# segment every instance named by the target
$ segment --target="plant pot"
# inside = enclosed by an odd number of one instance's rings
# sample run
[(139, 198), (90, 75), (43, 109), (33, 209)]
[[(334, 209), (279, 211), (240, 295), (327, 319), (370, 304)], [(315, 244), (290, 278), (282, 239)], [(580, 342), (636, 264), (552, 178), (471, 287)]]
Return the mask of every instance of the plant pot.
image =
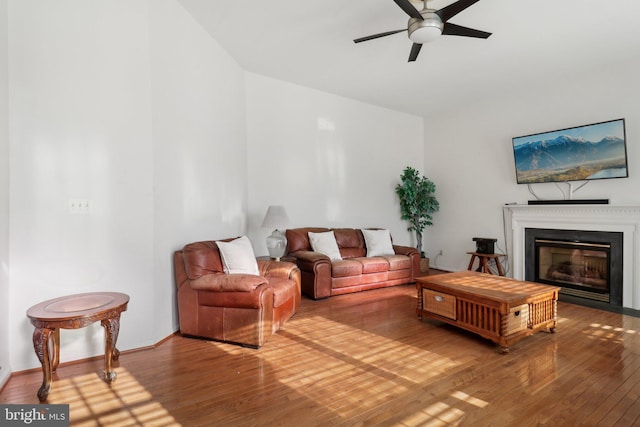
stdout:
[(422, 273), (425, 273), (429, 271), (429, 258), (421, 258), (420, 261), (420, 269)]

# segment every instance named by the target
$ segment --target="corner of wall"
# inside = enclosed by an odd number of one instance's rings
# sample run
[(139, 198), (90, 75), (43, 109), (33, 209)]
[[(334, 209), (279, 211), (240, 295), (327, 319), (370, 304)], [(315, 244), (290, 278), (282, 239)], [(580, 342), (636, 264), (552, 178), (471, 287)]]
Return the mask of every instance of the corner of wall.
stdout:
[(8, 97), (8, 17), (7, 13), (8, 5), (7, 0), (0, 0), (0, 314), (0, 390), (11, 374), (9, 362), (10, 358), (8, 350), (9, 346), (9, 285), (8, 281), (9, 249), (9, 176)]

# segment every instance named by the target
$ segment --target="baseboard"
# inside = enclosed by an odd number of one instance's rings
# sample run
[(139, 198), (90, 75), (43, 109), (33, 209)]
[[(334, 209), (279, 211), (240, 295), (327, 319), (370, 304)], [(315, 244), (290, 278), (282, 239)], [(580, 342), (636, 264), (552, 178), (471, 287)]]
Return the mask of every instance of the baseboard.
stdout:
[(530, 205), (572, 205), (595, 204), (609, 204), (609, 199), (573, 199), (569, 200), (529, 200), (528, 203)]
[(0, 371), (0, 392), (2, 391), (8, 382), (11, 377), (11, 372), (7, 369), (3, 367)]
[[(120, 356), (141, 351), (152, 350), (174, 336), (180, 335), (180, 331), (175, 331), (157, 342), (149, 345), (120, 351)], [(2, 389), (10, 377), (18, 375), (22, 375), (42, 371), (42, 366), (30, 368), (17, 371), (10, 372), (6, 374), (6, 378), (1, 375), (3, 370), (0, 370), (0, 391)], [(71, 365), (93, 361), (104, 360), (105, 355), (101, 354), (99, 355), (91, 356), (84, 358), (77, 359), (65, 362), (59, 364), (59, 367), (71, 366)]]
[(573, 296), (560, 293), (559, 297), (559, 301), (587, 307), (616, 313), (636, 317), (640, 317), (640, 310), (624, 307), (616, 306), (606, 303)]

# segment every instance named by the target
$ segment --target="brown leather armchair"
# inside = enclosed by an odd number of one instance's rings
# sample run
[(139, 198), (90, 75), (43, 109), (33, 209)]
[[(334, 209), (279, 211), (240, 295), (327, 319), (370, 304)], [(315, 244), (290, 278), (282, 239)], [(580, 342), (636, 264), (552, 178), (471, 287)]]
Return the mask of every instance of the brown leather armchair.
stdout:
[(223, 272), (223, 265), (217, 245), (214, 241), (203, 241), (189, 244), (174, 253), (174, 260), (180, 329), (181, 334), (235, 343), (250, 347), (258, 348), (264, 344), (271, 335), (279, 330), (295, 313), (300, 305), (301, 291), (300, 286), (301, 280), (300, 271), (296, 265), (292, 263), (267, 260), (258, 260), (259, 276), (244, 274), (227, 274)]

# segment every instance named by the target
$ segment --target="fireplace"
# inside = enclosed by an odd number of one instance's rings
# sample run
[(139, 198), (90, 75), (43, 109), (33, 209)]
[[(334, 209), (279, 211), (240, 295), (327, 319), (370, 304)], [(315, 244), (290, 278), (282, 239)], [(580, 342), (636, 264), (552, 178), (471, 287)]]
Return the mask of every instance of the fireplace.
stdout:
[(561, 287), (561, 294), (607, 303), (618, 307), (622, 307), (623, 234), (619, 232), (606, 232), (582, 230), (566, 230), (525, 228), (525, 279)]
[[(525, 233), (527, 229), (550, 229), (556, 231), (576, 230), (618, 233), (622, 235), (622, 248), (611, 247), (610, 258), (621, 264), (608, 265), (610, 292), (610, 303), (583, 298), (573, 297), (565, 293), (560, 297), (571, 302), (578, 302), (595, 307), (600, 307), (622, 312), (631, 308), (635, 316), (640, 310), (640, 205), (557, 205), (506, 205), (503, 209), (505, 225), (505, 239), (508, 257), (508, 275), (519, 280), (528, 280), (533, 269), (535, 275), (535, 265), (532, 260), (535, 250), (531, 247), (535, 244), (528, 240), (525, 245)], [(576, 240), (562, 236), (559, 240)], [(541, 236), (553, 240), (559, 237)], [(616, 288), (621, 282), (621, 290)], [(591, 289), (585, 290), (589, 292), (595, 292)]]

